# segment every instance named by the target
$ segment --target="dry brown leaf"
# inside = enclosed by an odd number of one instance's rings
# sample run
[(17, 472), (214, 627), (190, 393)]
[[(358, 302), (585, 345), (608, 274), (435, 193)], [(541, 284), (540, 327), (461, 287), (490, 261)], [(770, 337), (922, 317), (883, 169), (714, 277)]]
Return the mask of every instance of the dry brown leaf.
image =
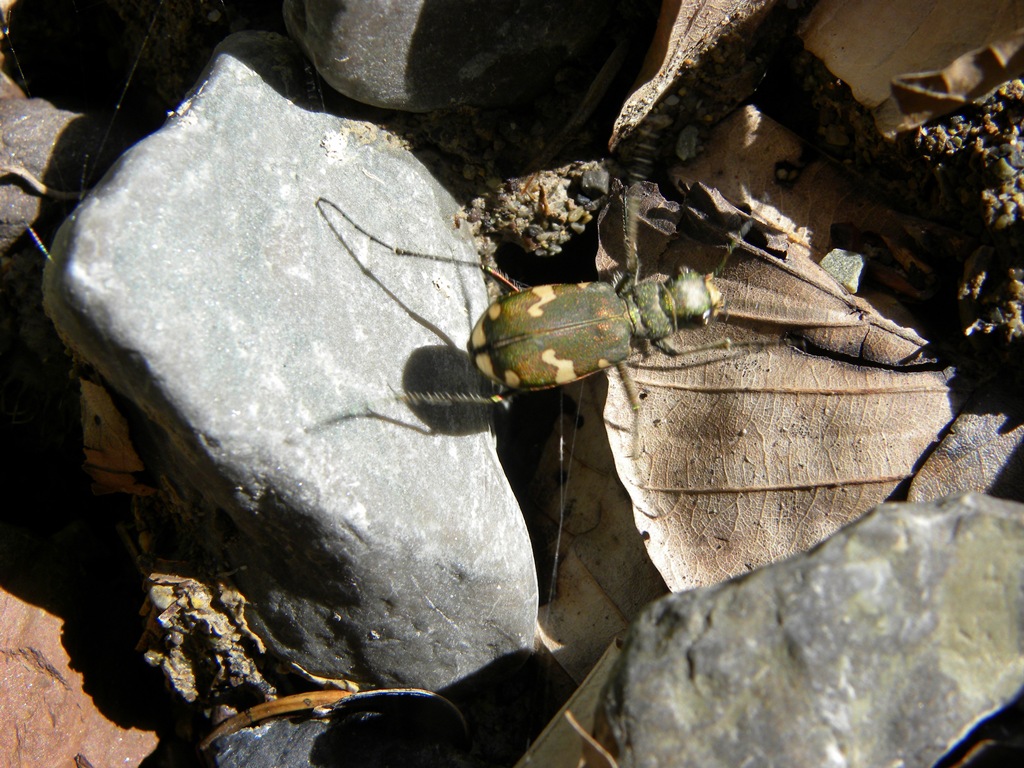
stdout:
[(578, 412), (565, 415), (557, 425), (547, 445), (530, 492), (531, 501), (546, 520), (549, 531), (544, 540), (560, 542), (553, 598), (540, 612), (540, 638), (555, 661), (577, 686), (585, 678), (613, 638), (622, 634), (638, 611), (647, 603), (666, 592), (665, 584), (651, 564), (634, 523), (630, 500), (616, 474), (614, 461), (605, 434), (602, 415), (607, 387), (605, 377), (596, 376), (566, 388), (566, 395), (578, 402)]
[(909, 501), (930, 501), (963, 490), (983, 491), (999, 498), (1024, 501), (1024, 405), (1021, 401), (1019, 387), (1015, 383), (996, 380), (977, 390), (940, 444), (916, 474), (908, 494)]
[[(620, 476), (633, 499), (637, 527), (646, 537), (651, 558), (673, 591), (714, 583), (812, 546), (892, 493), (903, 482), (953, 418), (958, 400), (941, 371), (900, 369), (901, 362), (916, 361), (923, 341), (915, 332), (877, 314), (868, 303), (848, 293), (810, 259), (810, 251), (794, 238), (788, 240), (761, 223), (754, 237), (786, 252), (776, 255), (747, 245), (735, 251), (716, 281), (725, 299), (728, 322), (680, 334), (673, 342), (678, 348), (709, 347), (729, 337), (739, 348), (707, 350), (679, 357), (655, 352), (635, 356), (628, 365), (644, 400), (635, 416), (620, 380), (611, 377), (605, 416)], [(720, 262), (724, 248), (684, 237), (658, 255), (642, 253), (644, 273), (657, 278), (671, 273), (682, 263), (708, 273)], [(809, 353), (779, 342), (787, 332), (808, 339), (817, 348)], [(609, 210), (601, 226), (602, 245), (618, 232), (616, 211)], [(885, 367), (865, 364), (870, 360), (884, 361)]]
[[(801, 242), (790, 239), (783, 233), (763, 227), (758, 231), (772, 242), (766, 243), (777, 257), (771, 260), (772, 269), (764, 269), (765, 260), (740, 251), (731, 256), (728, 269), (717, 282), (730, 282), (733, 300), (726, 308), (729, 323), (741, 322), (772, 333), (780, 329), (799, 329), (802, 340), (830, 352), (891, 366), (930, 361), (924, 353), (925, 340), (912, 328), (881, 315), (873, 305), (849, 293), (812, 258), (812, 251)], [(694, 185), (687, 198), (687, 209), (692, 215), (683, 218), (683, 225), (712, 209), (719, 220), (739, 220), (745, 215), (717, 191), (702, 185)], [(713, 272), (718, 262), (705, 265), (704, 271)], [(720, 259), (721, 253), (711, 252)]]
[(840, 0), (822, 0), (810, 13), (801, 32), (806, 48), (824, 62), (830, 71), (849, 85), (856, 99), (873, 111), (878, 130), (888, 136), (917, 126), (934, 117), (960, 108), (966, 103), (980, 97), (1024, 71), (1024, 1), (1012, 0), (974, 4), (968, 8), (957, 0), (903, 0), (896, 2), (885, 0), (851, 3)]
[[(637, 385), (647, 393), (638, 418), (639, 455), (633, 459), (633, 416), (616, 381), (611, 385), (608, 424), (620, 461), (618, 470), (633, 494), (638, 528), (646, 535), (652, 559), (673, 591), (714, 583), (809, 548), (890, 495), (905, 480), (953, 417), (954, 409), (945, 379), (938, 373), (903, 373), (862, 367), (805, 354), (786, 346), (731, 357), (704, 355), (679, 369), (679, 361), (654, 354), (632, 368)], [(738, 336), (717, 325), (714, 330)]]
[(581, 739), (581, 748), (583, 755), (579, 764), (580, 768), (617, 768), (617, 762), (610, 752), (591, 735), (589, 731), (580, 724), (571, 711), (565, 711), (566, 720)]
[[(942, 257), (961, 262), (973, 247), (973, 243), (958, 233), (891, 210), (873, 190), (862, 186), (838, 164), (822, 159), (806, 164), (807, 147), (795, 135), (752, 107), (747, 107), (732, 114), (712, 131), (703, 155), (684, 166), (673, 168), (669, 173), (677, 185), (688, 187), (697, 183), (705, 183), (719, 190), (725, 197), (817, 254), (822, 255), (832, 248), (832, 227), (837, 224), (852, 225), (864, 232), (871, 232), (900, 249), (925, 252), (929, 258)], [(781, 169), (786, 169), (787, 183), (779, 184)]]
[(895, 78), (892, 85), (893, 102), (887, 102), (888, 109), (879, 109), (876, 114), (876, 121), (885, 134), (909, 130), (923, 124), (934, 117), (958, 110), (970, 102), (983, 100), (991, 91), (1024, 72), (1024, 28), (982, 47), (972, 50), (955, 59), (942, 70), (903, 75)]
[[(569, 698), (540, 734), (514, 768), (577, 768), (583, 752), (579, 729), (588, 733), (593, 730), (595, 713), (605, 684), (609, 677), (613, 666), (621, 652), (621, 644), (613, 641), (604, 651), (590, 673)], [(571, 725), (567, 715), (571, 713), (575, 724)]]
[(137, 481), (133, 473), (142, 471), (145, 467), (132, 445), (126, 420), (117, 409), (106, 390), (102, 387), (86, 380), (81, 380), (81, 407), (85, 461), (83, 468), (93, 478), (92, 491), (98, 495), (120, 492), (143, 496), (154, 494), (156, 489)]
[[(708, 344), (727, 335), (738, 342), (778, 339), (787, 329), (814, 345), (813, 354), (781, 346), (708, 352), (683, 358), (654, 354), (635, 357), (638, 381), (647, 392), (637, 422), (640, 447), (647, 450), (633, 463), (633, 415), (614, 376), (606, 410), (620, 474), (633, 496), (639, 530), (649, 535), (648, 550), (673, 590), (712, 582), (809, 546), (888, 495), (912, 470), (950, 421), (960, 401), (941, 372), (898, 370), (909, 363), (927, 362), (923, 337), (898, 304), (852, 296), (814, 263), (831, 247), (832, 226), (841, 223), (876, 233), (887, 242), (918, 241), (922, 236), (971, 247), (947, 232), (936, 239), (933, 227), (888, 211), (871, 192), (860, 190), (848, 174), (822, 159), (803, 166), (804, 148), (791, 134), (748, 107), (717, 126), (703, 156), (672, 176), (691, 190), (679, 226), (696, 239), (671, 245), (641, 240), (641, 269), (646, 277), (667, 274), (683, 263), (710, 272), (720, 263), (728, 232), (736, 232), (749, 216), (697, 181), (705, 180), (752, 212), (759, 225), (747, 238), (762, 248), (736, 251), (718, 281), (726, 300), (724, 323), (680, 335), (672, 344), (684, 348)], [(602, 245), (621, 233), (620, 214), (610, 209), (600, 227)], [(622, 255), (612, 247), (602, 267), (614, 270)], [(778, 168), (801, 170), (784, 185), (778, 183)], [(657, 209), (650, 200), (642, 206), (650, 217)], [(679, 214), (661, 212), (662, 226)]]
[[(753, 41), (755, 32), (775, 4), (775, 0), (663, 0), (656, 31), (640, 73), (616, 120), (609, 143), (612, 151), (639, 126), (661, 99), (672, 91), (683, 70), (698, 67), (702, 58), (717, 45), (724, 35), (729, 34), (739, 40)], [(726, 89), (734, 94), (733, 104), (738, 103), (752, 92), (760, 73), (744, 76), (745, 83)], [(742, 77), (746, 74), (742, 66), (724, 68)]]

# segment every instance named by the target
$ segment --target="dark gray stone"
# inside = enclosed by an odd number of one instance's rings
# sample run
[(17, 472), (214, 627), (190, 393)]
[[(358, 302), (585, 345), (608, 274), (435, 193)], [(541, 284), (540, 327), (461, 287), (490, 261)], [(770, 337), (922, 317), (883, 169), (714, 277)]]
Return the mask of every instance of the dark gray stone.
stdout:
[(317, 711), (315, 717), (309, 712), (294, 714), (288, 718), (278, 718), (217, 737), (202, 748), (208, 762), (220, 768), (346, 768), (350, 766), (377, 768), (400, 765), (409, 768), (494, 768), (490, 764), (469, 755), (468, 727), (457, 707), (434, 694), (405, 690), (382, 690), (356, 694)]
[(160, 131), (127, 152), (59, 232), (45, 280), (46, 308), (69, 344), (146, 417), (135, 440), (149, 470), (179, 498), (199, 541), (222, 562), (247, 599), (246, 620), (272, 652), (317, 676), (350, 678), (375, 684), (443, 688), (501, 662), (520, 658), (532, 645), (538, 590), (526, 527), (495, 456), (486, 418), (457, 422), (444, 416), (426, 424), (391, 394), (403, 388), (463, 391), (470, 363), (459, 351), (487, 302), (471, 238), (453, 224), (457, 205), (397, 138), (369, 124), (317, 112), (308, 102), (304, 65), (293, 43), (273, 34), (243, 33), (225, 40), (193, 93)]
[[(92, 183), (129, 143), (125, 132), (112, 124), (110, 113), (80, 114), (59, 109), (43, 99), (9, 98), (0, 100), (0, 253), (5, 257), (0, 277), (0, 378), (7, 409), (17, 412), (17, 419), (41, 422), (41, 418), (61, 417), (51, 405), (68, 402), (68, 360), (39, 302), (44, 255), (27, 234), (29, 227), (46, 243), (51, 239), (56, 226), (77, 199), (82, 186)], [(67, 428), (58, 422), (49, 430), (41, 426), (39, 433), (62, 432)]]
[(217, 742), (207, 756), (212, 765), (218, 768), (326, 768), (387, 768), (400, 765), (406, 768), (493, 768), (494, 766), (472, 757), (448, 744), (417, 740), (407, 734), (410, 721), (393, 718), (379, 723), (353, 721), (342, 723), (320, 720), (298, 720), (279, 718), (235, 733)]
[(14, 243), (23, 237), (28, 226), (33, 225), (39, 229), (59, 220), (49, 215), (60, 205), (77, 199), (83, 188), (88, 188), (130, 143), (130, 135), (107, 113), (81, 114), (59, 109), (43, 99), (0, 99), (0, 233), (0, 252), (6, 253)]
[(721, 585), (669, 596), (655, 603), (635, 622), (598, 712), (600, 739), (618, 753), (619, 766), (730, 766), (878, 766), (929, 767), (982, 719), (1013, 701), (1024, 683), (1024, 506), (970, 493), (933, 504), (884, 504), (809, 552)]
[(343, 94), (367, 104), (410, 111), (424, 111), (461, 105), (489, 107), (510, 105), (530, 98), (547, 85), (562, 62), (592, 42), (606, 21), (611, 3), (607, 0), (524, 0), (480, 3), (469, 0), (422, 0), (398, 3), (381, 0), (285, 0), (284, 7), (285, 26), (327, 83)]

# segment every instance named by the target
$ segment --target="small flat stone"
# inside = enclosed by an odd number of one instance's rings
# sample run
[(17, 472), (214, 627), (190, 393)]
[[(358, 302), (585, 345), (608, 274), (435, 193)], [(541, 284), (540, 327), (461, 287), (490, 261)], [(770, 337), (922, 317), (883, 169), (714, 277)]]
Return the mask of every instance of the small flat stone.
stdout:
[(856, 294), (859, 289), (861, 278), (866, 265), (866, 259), (862, 254), (852, 251), (837, 248), (830, 251), (822, 258), (820, 265), (851, 293)]

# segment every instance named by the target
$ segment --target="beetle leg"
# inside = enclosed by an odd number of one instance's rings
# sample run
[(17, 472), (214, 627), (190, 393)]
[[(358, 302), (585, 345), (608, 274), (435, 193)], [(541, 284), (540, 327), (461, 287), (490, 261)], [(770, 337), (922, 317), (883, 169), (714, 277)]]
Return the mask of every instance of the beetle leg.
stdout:
[(516, 292), (524, 290), (527, 286), (507, 276), (497, 268), (486, 265), (481, 265), (481, 270), (486, 274), (508, 287), (511, 291)]
[(633, 415), (631, 433), (631, 458), (635, 458), (639, 456), (640, 446), (639, 423), (640, 397), (636, 384), (623, 361), (615, 365), (625, 389), (633, 411)]
[(640, 203), (639, 195), (630, 187), (624, 192), (623, 215), (623, 228), (626, 253), (626, 270), (635, 282), (639, 278), (639, 263), (637, 250), (638, 222)]
[(640, 397), (635, 382), (626, 367), (624, 362), (615, 364), (621, 378), (634, 413), (640, 410)]
[(410, 405), (429, 405), (433, 406), (456, 405), (482, 405), (507, 404), (509, 400), (516, 392), (515, 390), (507, 390), (503, 392), (487, 395), (473, 393), (445, 392), (423, 392), (403, 391), (395, 393), (395, 399)]
[(630, 292), (635, 284), (635, 280), (633, 275), (629, 273), (617, 273), (612, 276), (612, 281), (614, 284), (616, 293), (620, 295)]
[(675, 356), (691, 350), (676, 348), (668, 342), (668, 336), (664, 339), (651, 340), (655, 347), (667, 355)]
[(717, 350), (730, 350), (739, 346), (764, 346), (761, 342), (753, 343), (734, 344), (731, 339), (727, 337), (713, 343), (705, 345), (679, 348), (671, 344), (667, 338), (652, 340), (652, 342), (659, 350), (668, 355), (673, 356)]

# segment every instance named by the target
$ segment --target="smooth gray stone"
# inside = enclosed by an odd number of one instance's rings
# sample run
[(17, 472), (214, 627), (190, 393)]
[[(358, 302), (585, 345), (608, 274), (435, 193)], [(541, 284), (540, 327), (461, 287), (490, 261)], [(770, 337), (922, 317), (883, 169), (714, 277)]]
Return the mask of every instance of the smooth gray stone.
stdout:
[(598, 712), (600, 739), (618, 753), (619, 767), (702, 766), (930, 767), (981, 719), (1015, 700), (1024, 681), (1024, 506), (969, 493), (932, 504), (884, 504), (811, 551), (724, 584), (669, 596), (655, 603), (635, 622)]
[(294, 45), (281, 36), (245, 32), (225, 40), (192, 94), (161, 130), (129, 151), (60, 230), (45, 280), (45, 305), (68, 344), (147, 417), (135, 441), (149, 469), (173, 489), (199, 542), (219, 560), (247, 597), (246, 620), (272, 652), (313, 674), (377, 684), (441, 689), (499, 663), (519, 660), (532, 646), (538, 591), (525, 523), (494, 454), (486, 410), (420, 409), (429, 425), (392, 395), (402, 389), (460, 392), (480, 381), (461, 349), (487, 302), (472, 240), (454, 225), (455, 202), (397, 139), (372, 125), (317, 112), (308, 102), (303, 63)]
[(327, 83), (346, 96), (371, 105), (417, 112), (462, 105), (486, 107), (506, 106), (526, 100), (547, 86), (563, 61), (594, 41), (608, 17), (609, 0), (525, 0), (481, 3), (470, 0), (410, 0), (398, 3), (381, 0), (284, 0), (284, 16), (287, 29)]

